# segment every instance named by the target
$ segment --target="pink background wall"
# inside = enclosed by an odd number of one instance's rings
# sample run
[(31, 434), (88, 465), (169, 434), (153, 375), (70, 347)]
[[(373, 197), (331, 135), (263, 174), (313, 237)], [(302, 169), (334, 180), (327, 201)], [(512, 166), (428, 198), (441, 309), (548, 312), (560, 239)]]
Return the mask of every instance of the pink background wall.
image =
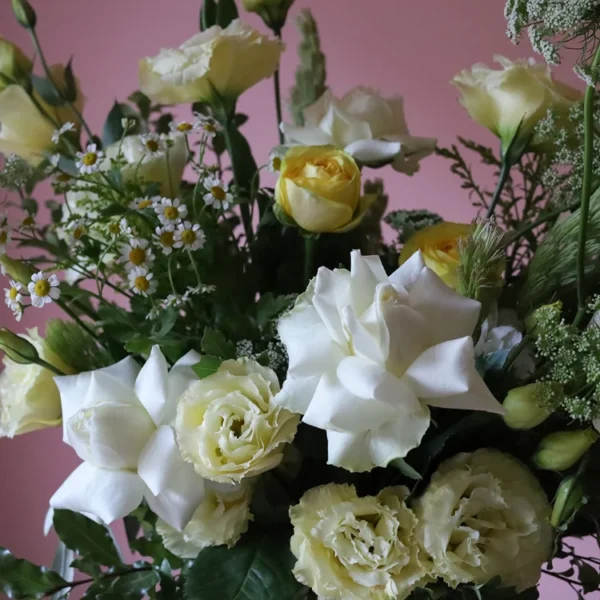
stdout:
[[(515, 48), (505, 36), (504, 0), (418, 0), (296, 0), (291, 16), (304, 7), (311, 8), (321, 30), (323, 48), (328, 60), (328, 83), (338, 95), (358, 84), (379, 88), (383, 93), (404, 95), (408, 124), (413, 134), (438, 138), (441, 145), (451, 144), (458, 134), (490, 145), (497, 143), (489, 133), (472, 122), (457, 102), (455, 89), (447, 83), (454, 74), (478, 61), (491, 62), (492, 54), (499, 53), (514, 59), (533, 55), (527, 43)], [(40, 38), (50, 62), (65, 62), (74, 54), (74, 67), (88, 101), (84, 115), (98, 133), (114, 99), (123, 99), (137, 87), (137, 62), (140, 57), (157, 53), (160, 48), (178, 45), (197, 31), (199, 0), (30, 0), (38, 13)], [(71, 449), (61, 443), (58, 429), (0, 440), (0, 545), (9, 547), (16, 555), (50, 565), (56, 539), (42, 537), (42, 526), (49, 497), (79, 461)], [(410, 179), (387, 168), (376, 175), (384, 177), (393, 208), (430, 208), (449, 219), (467, 221), (475, 215), (469, 201), (443, 159), (432, 157), (424, 161), (421, 172)], [(257, 163), (264, 163), (271, 147), (277, 143), (271, 81), (267, 81), (248, 91), (240, 100), (239, 109), (252, 117), (243, 130), (252, 143)], [(32, 51), (26, 34), (14, 21), (8, 0), (0, 0), (0, 34), (20, 44), (25, 51)], [(294, 26), (289, 22), (283, 34), (289, 48), (282, 60), (282, 82), (285, 98), (293, 79), (298, 38)], [(568, 587), (553, 579), (542, 586), (543, 600), (575, 598)], [(51, 309), (29, 310), (18, 329), (42, 324), (57, 313)], [(0, 324), (14, 327), (10, 314), (3, 303), (0, 309)], [(557, 70), (561, 78), (578, 83), (567, 65)], [(252, 25), (263, 27), (255, 17), (243, 15)]]

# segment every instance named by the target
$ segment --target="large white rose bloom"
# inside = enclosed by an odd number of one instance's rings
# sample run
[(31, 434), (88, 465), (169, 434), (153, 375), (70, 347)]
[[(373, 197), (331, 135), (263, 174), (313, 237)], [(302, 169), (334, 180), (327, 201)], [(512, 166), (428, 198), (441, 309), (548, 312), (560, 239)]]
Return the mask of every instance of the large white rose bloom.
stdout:
[(233, 547), (239, 540), (242, 534), (247, 531), (249, 522), (252, 517), (250, 510), (250, 503), (252, 496), (252, 485), (246, 482), (238, 485), (221, 484), (214, 482), (206, 481), (206, 494), (183, 531), (178, 531), (161, 519), (157, 520), (156, 529), (161, 536), (165, 547), (178, 557), (185, 559), (194, 559), (201, 550), (209, 546), (222, 545)]
[(404, 600), (428, 573), (419, 556), (419, 549), (414, 538), (416, 520), (412, 511), (404, 503), (408, 490), (402, 487), (386, 488), (376, 496), (358, 497), (354, 487), (346, 484), (328, 484), (305, 492), (298, 505), (290, 508), (290, 516), (294, 531), (290, 543), (292, 552), (298, 558), (293, 572), (298, 581), (310, 587), (323, 600)]
[(551, 509), (546, 496), (538, 481), (523, 464), (512, 457), (492, 449), (481, 449), (471, 454), (460, 454), (443, 463), (433, 476), (429, 486), (417, 503), (415, 509), (418, 519), (417, 538), (434, 562), (434, 574), (443, 578), (452, 588), (461, 583), (483, 583), (499, 575), (504, 585), (516, 588), (518, 592), (536, 585), (541, 575), (541, 566), (550, 557), (553, 541), (553, 530), (550, 523)]
[(328, 90), (313, 104), (304, 110), (305, 125), (301, 127), (283, 123), (281, 129), (289, 143), (309, 146), (316, 145), (333, 145), (343, 149), (361, 163), (374, 167), (391, 163), (394, 169), (410, 175), (419, 170), (419, 160), (433, 153), (437, 140), (430, 138), (413, 137), (409, 132), (406, 122), (402, 97), (397, 96), (387, 99), (381, 96), (377, 91), (362, 87), (355, 87), (339, 100)]
[(76, 375), (55, 378), (61, 395), (63, 418), (63, 441), (72, 446), (84, 463), (72, 473), (52, 497), (49, 504), (54, 508), (64, 508), (93, 516), (107, 524), (130, 513), (145, 499), (156, 514), (174, 528), (183, 529), (204, 496), (204, 482), (181, 457), (171, 424), (175, 416), (177, 399), (197, 377), (190, 367), (201, 359), (196, 352), (190, 351), (169, 370), (167, 362), (156, 345), (142, 369), (130, 356), (110, 367)]
[(453, 291), (431, 270), (425, 266), (420, 252), (416, 253), (388, 278), (378, 256), (361, 256), (360, 251), (352, 251), (350, 271), (322, 267), (292, 310), (281, 318), (278, 325), (279, 334), (289, 353), (289, 369), (282, 391), (275, 399), (281, 406), (304, 415), (303, 422), (327, 431), (329, 463), (354, 471), (366, 471), (404, 456), (419, 444), (430, 423), (429, 406), (488, 411), (502, 413), (503, 409), (488, 390), (475, 368), (472, 333), (478, 319), (480, 304)]

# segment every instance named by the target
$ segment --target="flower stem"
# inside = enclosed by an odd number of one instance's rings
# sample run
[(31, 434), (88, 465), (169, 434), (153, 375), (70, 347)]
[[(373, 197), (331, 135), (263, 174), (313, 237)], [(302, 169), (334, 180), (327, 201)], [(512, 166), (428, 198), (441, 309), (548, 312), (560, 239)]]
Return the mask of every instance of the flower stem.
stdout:
[(311, 279), (313, 274), (314, 264), (316, 245), (316, 238), (312, 236), (308, 236), (304, 238), (304, 282), (307, 286)]
[(38, 359), (34, 362), (40, 366), (44, 368), (49, 370), (59, 376), (62, 376), (66, 374), (61, 371), (55, 367), (51, 364), (39, 357), (38, 358)]
[(503, 160), (499, 178), (498, 182), (486, 214), (486, 218), (489, 218), (493, 216), (496, 206), (499, 201), (504, 187), (508, 178), (511, 166), (512, 166), (510, 162), (505, 157)]
[[(276, 110), (277, 126), (279, 141), (280, 145), (284, 143), (284, 137), (281, 128), (282, 118), (280, 74), (279, 67), (275, 72), (273, 77), (274, 81), (274, 89)], [(274, 32), (277, 37), (282, 41), (282, 36), (281, 29), (275, 29)]]
[(578, 310), (573, 324), (578, 327), (586, 315), (586, 305), (587, 297), (585, 287), (585, 261), (587, 234), (587, 227), (589, 216), (589, 207), (591, 195), (593, 160), (594, 122), (594, 98), (597, 79), (597, 72), (600, 61), (600, 45), (595, 54), (591, 67), (591, 73), (592, 83), (587, 87), (584, 102), (584, 167), (581, 196), (579, 239), (576, 265)]

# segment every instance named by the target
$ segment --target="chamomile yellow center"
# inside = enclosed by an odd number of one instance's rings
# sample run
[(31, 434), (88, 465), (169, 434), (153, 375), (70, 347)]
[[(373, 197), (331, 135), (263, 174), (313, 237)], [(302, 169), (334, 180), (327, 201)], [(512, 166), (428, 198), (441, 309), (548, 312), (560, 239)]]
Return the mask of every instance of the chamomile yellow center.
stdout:
[(159, 149), (159, 145), (157, 141), (152, 139), (146, 141), (146, 148), (151, 152), (157, 152)]
[(19, 292), (16, 287), (11, 287), (9, 291), (9, 298), (14, 301), (16, 300), (19, 293)]
[(174, 233), (170, 231), (165, 231), (160, 234), (159, 238), (161, 245), (165, 247), (169, 247), (173, 246), (174, 242)]
[(57, 175), (56, 180), (61, 183), (65, 183), (71, 180), (71, 176), (66, 173), (59, 173), (61, 174)]
[(33, 217), (31, 216), (29, 216), (25, 218), (22, 223), (22, 226), (27, 227), (31, 227), (33, 226), (35, 222)]
[(191, 124), (186, 122), (182, 122), (176, 127), (178, 131), (183, 132), (187, 132), (191, 130), (193, 128)]
[(120, 232), (120, 228), (118, 224), (116, 223), (110, 223), (108, 227), (109, 232), (114, 235), (118, 235)]
[(149, 199), (143, 199), (145, 200), (141, 200), (138, 204), (138, 208), (141, 209), (145, 209), (151, 206), (152, 205), (152, 201)]
[(226, 197), (226, 193), (222, 187), (218, 186), (215, 186), (211, 188), (211, 192), (214, 198), (220, 201), (224, 201)]
[(146, 253), (144, 249), (137, 247), (131, 249), (128, 256), (129, 260), (133, 265), (138, 266), (142, 265), (144, 262), (146, 257)]
[(203, 130), (207, 132), (208, 133), (216, 133), (216, 128), (214, 124), (210, 123), (204, 123), (202, 126)]
[(98, 159), (98, 157), (96, 153), (92, 152), (87, 152), (87, 153), (83, 155), (82, 160), (83, 165), (87, 166), (91, 166), (95, 165)]
[(50, 289), (51, 286), (47, 280), (41, 279), (36, 282), (34, 286), (35, 294), (40, 297), (44, 297), (49, 295)]
[(83, 236), (85, 233), (85, 228), (81, 226), (79, 226), (74, 229), (73, 234), (73, 238), (76, 240), (80, 240)]
[(6, 243), (8, 238), (8, 234), (7, 231), (0, 231), (0, 244), (4, 244)]
[(196, 240), (196, 234), (193, 230), (189, 229), (185, 229), (181, 234), (181, 238), (184, 243), (184, 244), (189, 245), (193, 244)]
[(281, 167), (281, 158), (276, 156), (277, 157), (273, 157), (272, 162), (272, 166), (275, 171), (279, 171)]
[(148, 279), (144, 276), (139, 276), (135, 278), (134, 282), (134, 286), (138, 291), (145, 292), (149, 289), (149, 284), (150, 286)]
[(179, 215), (179, 210), (178, 212), (177, 207), (171, 206), (169, 206), (164, 209), (164, 215), (167, 219), (172, 220), (173, 220), (177, 219)]

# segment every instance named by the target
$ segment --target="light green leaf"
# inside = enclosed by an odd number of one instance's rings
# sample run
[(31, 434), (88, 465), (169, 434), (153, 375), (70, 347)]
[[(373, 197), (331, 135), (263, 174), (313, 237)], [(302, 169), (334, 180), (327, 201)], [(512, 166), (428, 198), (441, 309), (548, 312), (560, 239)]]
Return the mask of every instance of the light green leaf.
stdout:
[(215, 356), (224, 359), (230, 359), (235, 357), (235, 347), (232, 343), (227, 341), (224, 335), (220, 332), (214, 329), (207, 327), (204, 332), (201, 344), (202, 351), (209, 355)]
[(221, 358), (214, 356), (208, 355), (204, 355), (199, 362), (192, 366), (192, 369), (199, 379), (205, 378), (211, 375), (217, 371), (223, 361)]

